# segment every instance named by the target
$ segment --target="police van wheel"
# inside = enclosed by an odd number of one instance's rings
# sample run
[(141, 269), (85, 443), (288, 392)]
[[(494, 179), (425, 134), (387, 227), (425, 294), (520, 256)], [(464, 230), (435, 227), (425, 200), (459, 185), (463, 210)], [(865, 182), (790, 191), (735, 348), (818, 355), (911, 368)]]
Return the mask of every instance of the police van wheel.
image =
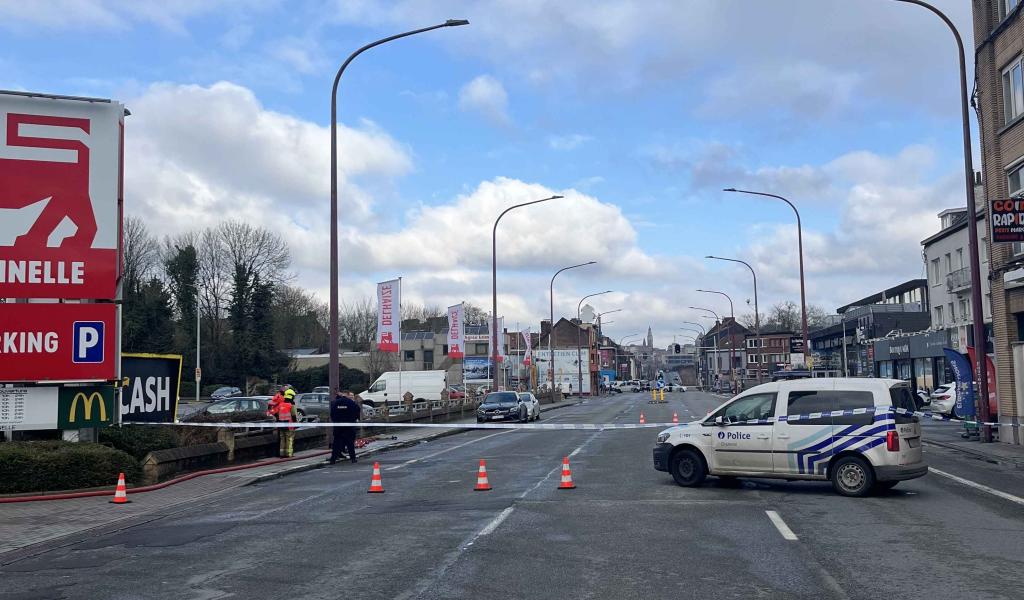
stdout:
[(688, 449), (683, 449), (676, 453), (672, 458), (670, 464), (670, 469), (675, 482), (679, 485), (685, 487), (693, 487), (698, 486), (705, 480), (707, 473), (702, 459), (696, 451)]
[(851, 456), (846, 456), (839, 459), (832, 467), (831, 478), (834, 490), (841, 495), (853, 497), (863, 497), (869, 494), (875, 483), (874, 473), (870, 466), (862, 458)]

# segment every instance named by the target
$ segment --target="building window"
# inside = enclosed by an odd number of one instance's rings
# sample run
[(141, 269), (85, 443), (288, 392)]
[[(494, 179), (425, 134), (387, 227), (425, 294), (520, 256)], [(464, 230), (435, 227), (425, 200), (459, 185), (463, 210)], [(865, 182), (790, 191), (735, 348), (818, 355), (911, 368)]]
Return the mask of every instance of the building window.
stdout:
[(966, 299), (960, 299), (959, 303), (960, 305), (960, 314), (965, 321), (971, 320), (968, 315), (967, 303)]
[(411, 362), (415, 360), (415, 351), (404, 351), (404, 361), (409, 362)]
[(754, 364), (758, 363), (758, 355), (754, 354), (750, 354), (752, 355), (748, 355), (748, 363)]
[(1010, 123), (1018, 117), (1024, 112), (1024, 80), (1022, 80), (1022, 62), (1019, 57), (1002, 72), (1002, 78), (1004, 109), (1004, 123)]
[(931, 260), (931, 270), (932, 280), (931, 282), (933, 286), (940, 284), (940, 270), (939, 259), (938, 258)]
[(947, 252), (944, 257), (945, 261), (945, 274), (952, 272), (952, 267), (951, 254)]
[(956, 315), (954, 311), (954, 305), (951, 301), (947, 306), (950, 324), (956, 323)]
[(999, 15), (1001, 20), (1006, 18), (1017, 6), (1021, 0), (999, 0)]
[(934, 309), (935, 321), (934, 325), (939, 326), (943, 325), (943, 306), (935, 306)]
[[(1020, 166), (1007, 173), (1008, 191), (1010, 197), (1020, 196), (1024, 191), (1024, 181), (1022, 181), (1022, 172), (1024, 172), (1024, 166)], [(1014, 255), (1024, 254), (1024, 244), (1016, 242), (1012, 244), (1012, 250)]]
[(964, 268), (963, 257), (963, 249), (959, 247), (956, 251), (956, 267), (958, 270)]
[(442, 347), (442, 355), (447, 356), (449, 353), (449, 348), (447, 344), (444, 344)]

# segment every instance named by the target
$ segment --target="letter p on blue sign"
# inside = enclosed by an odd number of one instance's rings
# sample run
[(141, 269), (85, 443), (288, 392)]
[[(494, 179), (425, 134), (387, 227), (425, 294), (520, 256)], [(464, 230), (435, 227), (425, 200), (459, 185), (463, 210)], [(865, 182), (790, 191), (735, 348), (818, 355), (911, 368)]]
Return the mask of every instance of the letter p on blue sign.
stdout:
[(79, 364), (88, 363), (102, 363), (104, 359), (104, 323), (100, 321), (76, 321), (73, 325), (73, 363)]

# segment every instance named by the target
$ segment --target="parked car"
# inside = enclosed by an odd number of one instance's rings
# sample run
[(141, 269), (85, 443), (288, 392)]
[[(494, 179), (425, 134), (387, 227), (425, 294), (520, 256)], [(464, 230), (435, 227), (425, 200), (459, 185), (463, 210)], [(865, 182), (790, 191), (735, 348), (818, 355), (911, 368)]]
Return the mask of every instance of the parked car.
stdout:
[(449, 399), (454, 400), (462, 399), (466, 397), (466, 392), (464, 384), (454, 384), (449, 386), (448, 391), (448, 395)]
[[(834, 491), (845, 496), (865, 496), (875, 490), (889, 490), (900, 481), (924, 476), (928, 471), (921, 449), (921, 426), (919, 417), (890, 412), (894, 408), (914, 411), (915, 405), (910, 386), (904, 381), (869, 378), (820, 378), (767, 383), (749, 389), (728, 402), (704, 419), (670, 428), (659, 433), (653, 454), (655, 470), (669, 472), (679, 486), (699, 486), (709, 474), (727, 478), (750, 477), (831, 481)], [(836, 411), (867, 409), (861, 414), (823, 416)]]
[(931, 393), (931, 401), (929, 408), (932, 412), (953, 417), (956, 417), (956, 409), (957, 393), (955, 384), (952, 383), (939, 386)]
[(329, 386), (316, 386), (312, 391), (312, 393), (316, 393), (329, 394), (330, 390)]
[(667, 392), (686, 392), (686, 389), (684, 385), (673, 383), (668, 383), (663, 386), (663, 389)]
[(201, 412), (207, 414), (215, 415), (256, 411), (266, 413), (271, 396), (254, 396), (252, 397), (237, 397), (216, 401), (204, 408)]
[(295, 404), (301, 420), (315, 422), (330, 422), (330, 398), (328, 393), (311, 392), (297, 395), (295, 399)]
[(236, 387), (221, 387), (210, 394), (211, 400), (216, 401), (234, 397), (242, 396), (242, 391)]
[(528, 415), (528, 409), (517, 393), (510, 391), (489, 393), (477, 409), (477, 422), (481, 423), (486, 421), (503, 420), (515, 420), (526, 422)]
[(537, 398), (530, 392), (520, 392), (518, 395), (521, 403), (526, 407), (527, 417), (526, 421), (540, 420), (540, 404)]

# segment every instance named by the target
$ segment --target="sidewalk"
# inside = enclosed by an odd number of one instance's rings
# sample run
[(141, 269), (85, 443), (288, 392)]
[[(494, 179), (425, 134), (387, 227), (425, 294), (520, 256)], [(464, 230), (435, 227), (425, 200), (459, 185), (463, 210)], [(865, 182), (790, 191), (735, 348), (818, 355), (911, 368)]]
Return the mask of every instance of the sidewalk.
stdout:
[[(128, 489), (130, 504), (115, 506), (109, 504), (109, 496), (6, 504), (0, 504), (0, 566), (32, 553), (31, 546), (95, 529), (114, 530), (120, 525), (128, 527), (177, 512), (174, 508), (184, 505), (237, 488), (327, 466), (323, 448), (297, 454), (303, 457), (297, 460), (225, 473), (202, 476), (152, 492), (133, 494)], [(374, 442), (357, 451), (357, 456), (362, 457), (409, 446), (425, 441), (469, 430), (465, 429), (403, 428), (386, 434), (387, 439)], [(579, 404), (578, 399), (540, 407), (545, 412)], [(467, 418), (454, 423), (473, 423), (476, 418)]]
[(922, 429), (922, 438), (925, 443), (959, 451), (978, 459), (1016, 468), (1024, 469), (1024, 446), (1000, 442), (995, 442), (983, 444), (978, 441), (963, 439), (960, 434), (964, 430), (959, 424), (943, 423), (930, 423), (924, 422)]

